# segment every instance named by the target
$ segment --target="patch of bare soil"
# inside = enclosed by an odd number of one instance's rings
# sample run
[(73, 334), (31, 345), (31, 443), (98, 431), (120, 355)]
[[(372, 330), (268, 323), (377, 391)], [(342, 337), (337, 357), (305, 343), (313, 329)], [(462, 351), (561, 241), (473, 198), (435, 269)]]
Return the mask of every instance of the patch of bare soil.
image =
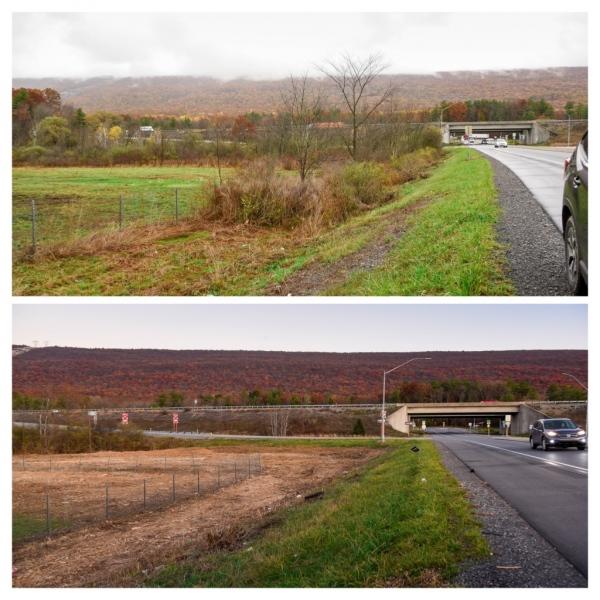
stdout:
[(320, 265), (312, 263), (293, 274), (280, 284), (272, 286), (265, 291), (265, 295), (306, 296), (317, 295), (334, 286), (342, 284), (358, 271), (370, 271), (380, 266), (384, 263), (389, 252), (394, 248), (406, 229), (406, 221), (407, 217), (422, 207), (426, 201), (422, 201), (413, 204), (400, 211), (396, 211), (386, 216), (387, 224), (376, 239), (359, 250), (330, 265)]
[[(169, 560), (193, 551), (199, 555), (212, 549), (225, 547), (248, 536), (279, 508), (295, 502), (304, 502), (304, 496), (319, 490), (334, 478), (349, 472), (380, 454), (380, 450), (349, 448), (274, 448), (261, 453), (262, 473), (245, 480), (195, 498), (178, 502), (170, 508), (137, 515), (131, 518), (90, 527), (53, 539), (20, 545), (13, 550), (13, 564), (18, 570), (13, 576), (13, 587), (123, 587), (129, 585), (127, 575), (136, 570), (150, 573), (160, 569)], [(245, 455), (256, 455), (256, 447), (238, 446), (234, 448), (194, 449), (197, 459), (218, 461), (239, 459)], [(27, 485), (38, 490), (43, 486), (34, 479), (48, 480), (48, 472), (20, 472), (13, 470), (13, 486), (24, 484), (22, 477), (27, 478)], [(53, 471), (52, 486), (69, 488), (81, 480), (82, 472)], [(151, 453), (142, 453), (146, 459), (150, 455), (176, 457), (190, 457), (189, 448)], [(104, 453), (86, 456), (83, 460), (97, 460)], [(89, 488), (82, 485), (82, 494)]]

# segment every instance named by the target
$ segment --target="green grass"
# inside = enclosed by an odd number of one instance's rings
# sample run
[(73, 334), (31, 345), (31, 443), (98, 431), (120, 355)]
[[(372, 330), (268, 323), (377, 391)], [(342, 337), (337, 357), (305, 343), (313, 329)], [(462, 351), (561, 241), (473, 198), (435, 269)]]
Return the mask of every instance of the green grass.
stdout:
[[(13, 544), (34, 536), (46, 535), (47, 531), (47, 522), (45, 518), (36, 518), (23, 514), (13, 514), (12, 521), (12, 538)], [(51, 532), (56, 529), (64, 528), (69, 526), (69, 522), (50, 518), (50, 524)]]
[(216, 170), (211, 168), (171, 167), (63, 168), (43, 168), (19, 167), (13, 169), (13, 249), (18, 250), (29, 245), (32, 237), (31, 200), (36, 202), (36, 235), (38, 244), (68, 241), (99, 230), (118, 229), (120, 216), (124, 227), (136, 223), (156, 223), (175, 219), (175, 198), (177, 189), (177, 217), (183, 218), (192, 214), (204, 206), (201, 191), (206, 182), (216, 180)]
[[(198, 553), (198, 549), (191, 549), (186, 559), (180, 556), (157, 575), (141, 582), (146, 587), (230, 587), (241, 588), (294, 587), (330, 588), (339, 587), (378, 587), (387, 584), (396, 587), (438, 587), (450, 584), (462, 561), (469, 557), (484, 557), (489, 551), (480, 533), (480, 526), (474, 519), (471, 507), (457, 482), (445, 469), (433, 444), (429, 442), (392, 442), (390, 452), (357, 471), (346, 475), (326, 488), (324, 499), (300, 504), (282, 511), (281, 520), (253, 539), (247, 540), (244, 548), (234, 552)], [(421, 452), (409, 450), (417, 444)]]
[[(234, 227), (206, 224), (196, 230), (174, 231), (152, 239), (124, 243), (119, 249), (77, 254), (56, 259), (16, 260), (13, 266), (13, 294), (18, 295), (111, 295), (152, 295), (156, 296), (233, 295), (242, 296), (263, 295), (269, 287), (280, 283), (306, 265), (329, 265), (379, 239), (389, 239), (388, 227), (397, 214), (417, 203), (421, 207), (408, 217), (407, 229), (387, 257), (385, 264), (369, 272), (358, 272), (347, 281), (322, 293), (326, 295), (397, 296), (440, 295), (464, 296), (513, 295), (514, 289), (504, 272), (504, 249), (496, 243), (495, 226), (500, 215), (490, 164), (478, 155), (466, 162), (467, 149), (449, 150), (447, 160), (429, 173), (430, 177), (399, 187), (396, 200), (359, 215), (332, 230), (309, 239), (302, 238), (292, 230), (238, 225)], [(166, 209), (172, 219), (174, 187), (214, 179), (217, 171), (210, 169), (141, 167), (105, 169), (14, 169), (15, 200), (21, 200), (37, 189), (38, 198), (51, 189), (59, 198), (75, 194), (83, 199), (86, 206), (98, 207), (99, 213), (110, 213), (113, 232), (119, 225), (114, 202), (122, 189), (140, 189), (146, 194), (163, 193)], [(67, 216), (56, 210), (52, 218), (79, 237), (92, 225), (76, 207), (82, 202), (74, 202)], [(26, 247), (30, 243), (29, 218), (26, 213), (14, 223), (16, 247)], [(45, 236), (42, 218), (39, 224), (40, 236)], [(110, 192), (112, 200), (102, 200)]]
[(388, 295), (405, 296), (438, 295), (466, 296), (511, 295), (516, 291), (504, 273), (504, 250), (496, 241), (495, 227), (501, 212), (497, 202), (497, 194), (493, 182), (493, 172), (488, 162), (478, 155), (466, 162), (467, 150), (459, 149), (451, 152), (449, 160), (435, 171), (430, 179), (404, 186), (402, 194), (406, 202), (429, 198), (429, 204), (425, 208), (409, 218), (408, 230), (389, 255), (385, 265), (371, 272), (358, 273), (344, 284), (327, 291), (331, 295)]

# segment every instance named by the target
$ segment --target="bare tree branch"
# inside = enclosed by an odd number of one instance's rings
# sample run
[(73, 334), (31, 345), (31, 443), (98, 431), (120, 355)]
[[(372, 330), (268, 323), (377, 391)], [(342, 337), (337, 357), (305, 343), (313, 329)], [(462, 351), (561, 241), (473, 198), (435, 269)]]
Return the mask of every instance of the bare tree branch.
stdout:
[(376, 84), (378, 75), (390, 65), (383, 61), (383, 56), (379, 53), (370, 55), (365, 59), (358, 59), (351, 57), (346, 51), (338, 62), (326, 61), (326, 66), (316, 66), (318, 70), (331, 80), (341, 95), (344, 103), (347, 107), (351, 117), (351, 140), (346, 145), (353, 160), (357, 160), (359, 153), (358, 143), (360, 129), (369, 119), (397, 90), (396, 86), (390, 81), (384, 88), (379, 88)]

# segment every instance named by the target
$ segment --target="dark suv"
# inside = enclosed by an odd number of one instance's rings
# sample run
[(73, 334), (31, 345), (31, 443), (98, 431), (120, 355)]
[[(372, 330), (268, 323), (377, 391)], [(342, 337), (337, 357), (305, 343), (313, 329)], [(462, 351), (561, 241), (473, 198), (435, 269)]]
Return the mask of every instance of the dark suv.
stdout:
[(588, 132), (586, 132), (577, 146), (570, 159), (565, 160), (564, 175), (564, 184), (562, 218), (565, 246), (565, 253), (568, 284), (571, 292), (576, 295), (587, 295), (588, 269)]
[(531, 426), (530, 433), (530, 445), (533, 450), (540, 446), (546, 451), (555, 448), (562, 448), (575, 447), (579, 450), (585, 450), (587, 446), (587, 433), (567, 418), (561, 418), (559, 419), (543, 419), (536, 422)]

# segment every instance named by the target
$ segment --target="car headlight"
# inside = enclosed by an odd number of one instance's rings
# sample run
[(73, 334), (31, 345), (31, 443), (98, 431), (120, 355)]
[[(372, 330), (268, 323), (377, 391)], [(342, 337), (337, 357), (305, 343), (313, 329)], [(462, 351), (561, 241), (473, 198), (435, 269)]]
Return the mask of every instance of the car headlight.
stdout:
[(585, 436), (586, 434), (587, 433), (583, 430), (582, 430), (577, 433), (578, 436)]
[(557, 433), (553, 431), (549, 431), (545, 433), (547, 434), (546, 435), (550, 436), (548, 437), (553, 437), (557, 436)]

